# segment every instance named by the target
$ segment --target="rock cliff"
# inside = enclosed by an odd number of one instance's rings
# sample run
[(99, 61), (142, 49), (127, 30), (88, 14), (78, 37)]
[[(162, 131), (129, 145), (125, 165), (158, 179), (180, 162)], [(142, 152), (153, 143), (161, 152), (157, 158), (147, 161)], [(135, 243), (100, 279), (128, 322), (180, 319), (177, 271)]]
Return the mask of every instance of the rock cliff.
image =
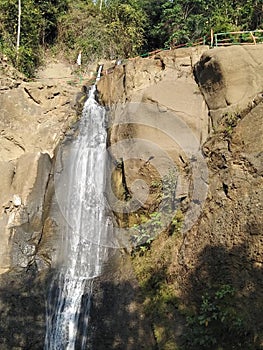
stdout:
[(69, 129), (76, 120), (77, 116), (75, 109), (75, 97), (79, 89), (71, 86), (64, 81), (56, 81), (48, 76), (45, 80), (28, 81), (5, 63), (1, 61), (0, 72), (0, 101), (1, 107), (0, 130), (0, 169), (1, 175), (0, 198), (0, 235), (1, 239), (0, 254), (0, 299), (1, 319), (0, 326), (1, 332), (0, 349), (43, 349), (45, 322), (45, 298), (47, 290), (45, 287), (46, 273), (41, 273), (42, 269), (48, 267), (49, 257), (44, 255), (40, 252), (40, 244), (43, 240), (45, 221), (48, 215), (48, 200), (47, 189), (52, 182), (52, 164), (57, 147)]
[[(216, 342), (217, 349), (260, 349), (262, 345), (262, 330), (263, 322), (261, 313), (262, 289), (263, 140), (263, 79), (261, 58), (263, 53), (263, 46), (218, 48), (198, 47), (157, 53), (149, 58), (134, 58), (117, 65), (105, 64), (102, 78), (98, 85), (99, 98), (109, 113), (108, 134), (109, 170), (107, 182), (108, 190), (106, 195), (115, 215), (119, 246), (106, 267), (104, 276), (95, 281), (95, 293), (92, 312), (95, 316), (92, 321), (94, 349), (180, 349), (198, 349), (192, 340), (202, 341), (206, 336), (208, 349), (216, 348), (208, 342)], [(0, 200), (0, 271), (1, 349), (42, 349), (45, 329), (45, 299), (56, 250), (56, 223), (49, 215), (52, 196), (54, 191), (53, 166), (58, 146), (76, 120), (76, 104), (74, 97), (79, 91), (60, 78), (55, 81), (42, 76), (42, 80), (29, 82), (2, 64), (0, 80), (1, 117), (0, 122), (0, 169), (1, 173)], [(196, 317), (204, 317), (201, 306), (204, 298), (215, 308), (213, 295), (230, 296), (232, 308), (215, 309), (226, 316), (226, 326), (204, 318), (204, 328), (192, 328)], [(217, 334), (214, 338), (212, 327), (216, 327)], [(232, 326), (241, 320), (239, 328)], [(230, 325), (232, 334), (228, 338)]]
[[(126, 204), (113, 207), (120, 226), (136, 226), (136, 243), (141, 242), (142, 247), (136, 248), (132, 261), (144, 296), (144, 303), (150, 317), (158, 349), (177, 349), (178, 344), (188, 349), (196, 349), (207, 335), (207, 349), (214, 342), (218, 348), (243, 348), (259, 349), (262, 344), (262, 330), (263, 320), (259, 310), (262, 297), (262, 222), (263, 206), (262, 180), (263, 93), (262, 57), (263, 47), (259, 46), (245, 47), (183, 49), (158, 54), (148, 59), (135, 59), (116, 67), (111, 74), (105, 74), (99, 85), (101, 99), (110, 109), (109, 149), (114, 163), (122, 166), (111, 168), (111, 174), (115, 187), (112, 201), (121, 200)], [(226, 285), (235, 291), (232, 302), (244, 325), (244, 329), (234, 329), (233, 334), (239, 333), (240, 341), (228, 339), (223, 333), (224, 325), (207, 320), (207, 328), (187, 323), (185, 316), (200, 312), (199, 317), (204, 317), (201, 306), (205, 293), (211, 298)], [(161, 218), (159, 197), (164, 194), (163, 190), (168, 169), (174, 166), (177, 176), (174, 192), (182, 223), (171, 218), (166, 227), (158, 228)], [(143, 223), (149, 221), (148, 232), (149, 245), (142, 238), (145, 233)], [(217, 328), (217, 334), (212, 340), (213, 326)], [(134, 199), (136, 204), (126, 205)], [(191, 343), (193, 336), (197, 341)], [(183, 332), (190, 338), (185, 339)]]
[(43, 228), (45, 195), (51, 171), (51, 164), (56, 148), (69, 128), (76, 119), (76, 113), (73, 109), (74, 97), (78, 90), (67, 84), (58, 86), (50, 79), (48, 83), (39, 81), (31, 82), (16, 79), (3, 68), (3, 72), (1, 76), (1, 86), (0, 101), (1, 105), (0, 164), (2, 179), (0, 194), (0, 232), (2, 244), (0, 258), (1, 271), (19, 267), (24, 268), (29, 266), (30, 262), (34, 261), (38, 243), (41, 239)]

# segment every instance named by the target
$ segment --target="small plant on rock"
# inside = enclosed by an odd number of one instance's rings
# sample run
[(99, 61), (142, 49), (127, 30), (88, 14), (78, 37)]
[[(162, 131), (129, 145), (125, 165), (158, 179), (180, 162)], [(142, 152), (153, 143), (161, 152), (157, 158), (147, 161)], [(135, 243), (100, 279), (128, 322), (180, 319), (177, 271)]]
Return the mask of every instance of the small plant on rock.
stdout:
[(244, 322), (242, 318), (238, 313), (234, 302), (236, 293), (236, 291), (231, 285), (223, 285), (215, 293), (207, 293), (203, 295), (201, 303), (197, 308), (197, 312), (187, 317), (187, 329), (184, 335), (184, 349), (191, 350), (205, 349), (209, 350), (234, 349), (250, 349), (249, 345), (247, 342), (249, 338), (249, 332), (246, 330)]
[(224, 123), (224, 134), (225, 132), (226, 136), (230, 136), (232, 134), (233, 130), (237, 125), (238, 122), (240, 118), (240, 114), (237, 112), (228, 112), (224, 117), (223, 119)]

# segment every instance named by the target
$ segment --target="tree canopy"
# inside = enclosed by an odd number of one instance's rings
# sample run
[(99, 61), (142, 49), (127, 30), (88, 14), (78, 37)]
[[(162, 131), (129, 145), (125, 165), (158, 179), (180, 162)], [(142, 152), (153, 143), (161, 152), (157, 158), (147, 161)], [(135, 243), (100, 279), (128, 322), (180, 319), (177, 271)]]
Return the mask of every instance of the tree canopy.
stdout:
[(216, 32), (263, 29), (263, 0), (224, 0), (220, 1), (210, 0), (89, 0), (22, 0), (21, 29), (21, 36), (19, 52), (16, 52), (16, 40), (18, 28), (18, 0), (0, 0), (0, 51), (4, 54), (22, 71), (28, 75), (33, 75), (35, 69), (40, 63), (41, 52), (47, 48), (54, 47), (66, 54), (69, 60), (75, 58), (78, 51), (82, 50), (84, 61), (89, 62), (101, 58), (116, 59), (122, 57), (129, 57), (159, 48), (163, 48), (181, 44), (190, 44), (210, 33), (211, 28)]

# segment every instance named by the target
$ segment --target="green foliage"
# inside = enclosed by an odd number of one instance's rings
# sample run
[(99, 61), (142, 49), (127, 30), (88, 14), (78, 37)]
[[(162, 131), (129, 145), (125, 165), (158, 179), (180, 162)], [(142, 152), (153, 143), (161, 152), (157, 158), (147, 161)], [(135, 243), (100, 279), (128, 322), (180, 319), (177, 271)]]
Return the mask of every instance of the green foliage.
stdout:
[(138, 253), (133, 255), (132, 261), (135, 272), (138, 279), (142, 296), (144, 300), (144, 310), (148, 318), (151, 320), (154, 334), (157, 342), (160, 349), (177, 349), (175, 339), (174, 328), (175, 318), (175, 314), (178, 308), (179, 300), (172, 274), (172, 270), (167, 270), (174, 260), (174, 249), (178, 243), (178, 238), (177, 235), (169, 236), (164, 232), (162, 232), (151, 245), (150, 249), (142, 254)]
[(163, 210), (164, 208), (167, 213), (170, 213), (174, 211), (176, 207), (176, 196), (175, 198), (176, 193), (177, 175), (175, 171), (175, 170), (170, 169), (168, 174), (163, 177), (162, 186), (162, 201), (161, 205)]
[(195, 41), (207, 32), (206, 23), (206, 18), (204, 15), (205, 10), (203, 2), (197, 1), (182, 1), (170, 2), (168, 1), (165, 5), (163, 15), (164, 20), (163, 22), (166, 27), (169, 28), (168, 34), (168, 39), (166, 42), (166, 46), (171, 46), (178, 45), (182, 43), (191, 43)]
[(155, 213), (150, 214), (149, 220), (139, 225), (135, 225), (132, 229), (134, 232), (131, 236), (131, 242), (133, 247), (133, 253), (137, 252), (138, 251), (142, 254), (147, 251), (150, 247), (151, 243), (154, 241), (162, 226), (161, 215), (161, 213), (157, 212), (153, 212)]
[(103, 57), (105, 54), (103, 46), (103, 39), (106, 33), (103, 21), (103, 16), (98, 12), (98, 8), (91, 2), (87, 3), (82, 1), (77, 1), (70, 4), (69, 11), (61, 16), (59, 20), (58, 31), (58, 49), (64, 52), (69, 59), (73, 61), (75, 60), (77, 55), (80, 50), (82, 51), (82, 60), (84, 64), (90, 61), (92, 61), (99, 57)]
[(215, 32), (221, 32), (239, 30), (252, 30), (258, 28), (262, 28), (262, 10), (259, 3), (255, 0), (235, 1), (224, 0), (220, 2), (213, 0), (196, 0), (192, 1), (188, 0), (171, 0), (161, 1), (141, 0), (141, 4), (147, 15), (148, 21), (146, 29), (147, 47), (148, 50), (164, 47), (168, 47), (183, 44), (191, 44), (197, 41), (204, 36), (209, 36), (211, 27)]
[(67, 13), (68, 9), (69, 0), (34, 0), (35, 5), (40, 12), (41, 16), (39, 24), (39, 40), (42, 45), (50, 44), (54, 43), (58, 33), (58, 21), (61, 15)]
[(147, 18), (145, 25), (145, 41), (143, 47), (144, 50), (149, 51), (156, 49), (163, 48), (164, 44), (167, 39), (167, 35), (166, 30), (159, 30), (158, 26), (161, 21), (162, 16), (163, 12), (163, 6), (166, 2), (166, 0), (139, 0), (139, 3)]
[[(262, 3), (254, 0), (237, 1), (224, 0), (220, 2), (213, 0), (122, 0), (108, 0), (104, 2), (88, 0), (22, 0), (21, 30), (21, 46), (20, 51), (16, 53), (16, 46), (18, 19), (18, 0), (0, 0), (0, 50), (22, 71), (28, 75), (33, 75), (35, 68), (39, 65), (42, 50), (52, 45), (56, 45), (57, 50), (67, 56), (70, 61), (75, 62), (79, 50), (82, 50), (83, 63), (88, 63), (100, 58), (114, 59), (131, 57), (151, 50), (183, 44), (191, 45), (204, 36), (209, 36), (211, 27), (215, 32), (221, 32), (237, 30), (251, 30), (263, 28), (262, 19)], [(247, 42), (250, 38), (244, 37), (240, 41)]]
[(145, 19), (145, 15), (138, 5), (136, 1), (109, 0), (104, 10), (104, 16), (106, 23), (106, 29), (110, 44), (109, 51), (110, 49), (109, 55), (111, 58), (122, 57), (129, 57), (137, 54), (143, 43), (143, 39)]
[(55, 35), (57, 19), (62, 9), (66, 10), (67, 1), (57, 0), (50, 1), (28, 0), (22, 1), (21, 12), (21, 28), (20, 47), (18, 52), (16, 52), (16, 46), (18, 23), (18, 0), (0, 0), (0, 51), (5, 54), (18, 69), (29, 76), (33, 76), (35, 69), (40, 63), (41, 51), (42, 49), (40, 44), (44, 45), (47, 43), (52, 41), (51, 37)]
[(237, 124), (241, 117), (239, 113), (237, 112), (227, 112), (223, 117), (222, 122), (222, 127), (220, 128), (219, 129), (220, 132), (221, 128), (225, 136), (229, 137), (232, 133)]
[(202, 300), (195, 313), (187, 317), (187, 327), (184, 336), (185, 349), (189, 350), (208, 349), (244, 349), (244, 348), (249, 349), (249, 339), (242, 316), (239, 315), (235, 302), (236, 291), (231, 285), (224, 285), (214, 292), (208, 293), (202, 296)]
[(161, 187), (162, 187), (162, 185), (160, 181), (152, 181), (151, 184), (152, 189), (153, 188), (157, 188), (157, 189)]
[(171, 234), (180, 233), (183, 225), (183, 221), (184, 217), (182, 212), (181, 210), (177, 210), (170, 224), (169, 231), (168, 229), (169, 234)]
[(0, 35), (1, 51), (9, 57), (14, 65), (18, 66), (22, 72), (30, 74), (34, 68), (38, 61), (39, 54), (38, 49), (38, 28), (39, 12), (37, 8), (35, 8), (33, 1), (29, 0), (25, 2), (21, 16), (21, 21), (23, 29), (23, 33), (21, 34), (20, 47), (18, 54), (16, 51), (17, 29), (17, 21), (18, 5), (16, 0), (6, 1), (0, 0), (0, 22), (1, 20)]
[(84, 64), (100, 58), (114, 59), (136, 55), (143, 42), (143, 28), (145, 17), (143, 13), (137, 5), (135, 1), (131, 2), (127, 1), (113, 0), (107, 1), (101, 12), (97, 5), (93, 3), (79, 0), (71, 4), (67, 13), (60, 17), (58, 38), (59, 48), (66, 52), (70, 60), (75, 60), (78, 51), (81, 50)]
[(138, 251), (142, 254), (150, 248), (151, 244), (156, 238), (158, 234), (166, 230), (170, 235), (180, 231), (183, 223), (183, 216), (181, 211), (176, 209), (176, 200), (175, 195), (177, 179), (177, 175), (174, 170), (170, 170), (168, 174), (163, 177), (162, 182), (158, 181), (154, 181), (151, 183), (151, 187), (158, 190), (160, 194), (159, 198), (156, 202), (157, 210), (151, 213), (148, 213), (147, 216), (143, 215), (139, 215), (140, 223), (132, 228), (133, 232), (131, 236), (131, 241), (133, 248), (133, 253)]
[(134, 233), (130, 239), (134, 245), (132, 256), (133, 265), (141, 288), (141, 292), (144, 298), (144, 311), (151, 320), (154, 334), (159, 348), (164, 349), (177, 349), (174, 331), (175, 314), (178, 313), (179, 300), (173, 280), (172, 276), (173, 270), (168, 271), (168, 266), (171, 266), (174, 258), (174, 248), (177, 246), (183, 221), (183, 215), (181, 210), (176, 210), (176, 200), (175, 196), (177, 180), (178, 175), (176, 171), (172, 169), (162, 178), (162, 181), (153, 181), (150, 186), (160, 192), (160, 197), (158, 203), (158, 211), (155, 211), (144, 218), (140, 224), (133, 227)]

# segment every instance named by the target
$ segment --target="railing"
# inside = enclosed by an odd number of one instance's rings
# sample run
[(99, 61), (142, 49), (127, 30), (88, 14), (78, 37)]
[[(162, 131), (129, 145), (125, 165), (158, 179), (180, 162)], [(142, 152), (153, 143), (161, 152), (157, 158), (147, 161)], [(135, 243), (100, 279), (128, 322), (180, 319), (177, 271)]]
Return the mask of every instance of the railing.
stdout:
[(146, 57), (150, 57), (153, 56), (159, 52), (172, 50), (180, 48), (192, 47), (197, 46), (203, 45), (207, 45), (206, 42), (206, 38), (204, 37), (202, 37), (198, 39), (197, 38), (195, 42), (178, 44), (179, 45), (171, 45), (171, 47), (167, 48), (157, 49), (153, 51), (142, 54), (139, 56), (144, 58)]
[[(219, 33), (213, 33), (213, 30), (211, 30), (210, 34), (202, 37), (198, 39), (194, 42), (190, 42), (177, 45), (173, 44), (168, 48), (157, 49), (153, 51), (144, 53), (139, 56), (118, 60), (121, 64), (125, 64), (128, 61), (140, 57), (144, 58), (148, 57), (152, 57), (159, 52), (177, 49), (180, 48), (193, 47), (205, 45), (209, 46), (211, 49), (215, 47), (235, 45), (254, 45), (263, 43), (263, 30), (246, 31), (242, 31)], [(116, 63), (111, 67), (102, 72), (105, 74), (109, 74), (113, 72), (116, 65), (120, 63)], [(94, 79), (90, 78), (89, 81), (90, 84), (94, 82), (95, 78)], [(83, 78), (80, 73), (80, 83), (82, 83)]]
[(211, 41), (210, 46), (212, 47), (236, 45), (255, 45), (261, 43), (263, 43), (263, 30), (255, 30), (253, 31), (239, 31), (233, 32), (217, 33), (213, 34), (213, 37), (211, 34)]
[(205, 36), (196, 40), (195, 42), (191, 43), (186, 43), (177, 45), (173, 45), (169, 48), (165, 48), (152, 51), (153, 52), (149, 52), (139, 55), (142, 57), (148, 57), (152, 56), (161, 51), (164, 51), (172, 49), (176, 49), (186, 47), (190, 47), (203, 45), (207, 45), (212, 48), (214, 47), (236, 45), (255, 45), (263, 42), (263, 30), (245, 31), (228, 32), (220, 33), (213, 33), (212, 29), (210, 35)]

